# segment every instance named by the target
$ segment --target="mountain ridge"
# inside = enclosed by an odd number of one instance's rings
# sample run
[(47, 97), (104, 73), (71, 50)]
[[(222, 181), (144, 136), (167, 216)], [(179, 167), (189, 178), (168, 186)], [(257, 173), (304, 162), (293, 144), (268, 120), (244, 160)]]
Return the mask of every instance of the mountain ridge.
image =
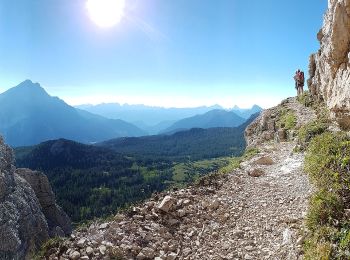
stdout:
[(119, 120), (107, 119), (84, 111), (80, 111), (70, 106), (57, 97), (50, 96), (38, 83), (34, 83), (29, 80), (27, 80), (1, 94), (0, 95), (0, 131), (3, 135), (7, 143), (13, 146), (18, 146), (35, 144), (45, 140), (55, 139), (64, 137), (86, 143), (102, 141), (111, 138), (121, 136), (140, 136), (146, 134), (141, 130), (132, 124)]
[(203, 129), (219, 127), (236, 127), (244, 123), (247, 119), (242, 118), (232, 111), (228, 111), (224, 110), (215, 109), (207, 112), (203, 114), (183, 119), (176, 122), (169, 127), (163, 130), (161, 134), (171, 133), (175, 132), (179, 130), (184, 130), (194, 128), (203, 128)]
[(253, 114), (262, 110), (259, 106), (255, 105), (249, 109), (241, 109), (236, 107), (232, 109), (225, 109), (219, 105), (208, 106), (203, 106), (192, 108), (167, 108), (154, 106), (138, 105), (122, 105), (118, 103), (104, 103), (96, 105), (82, 105), (75, 107), (81, 109), (104, 116), (108, 118), (119, 118), (135, 124), (142, 129), (146, 130), (151, 134), (156, 134), (166, 128), (154, 127), (158, 124), (162, 124), (167, 125), (166, 122), (171, 121), (175, 122), (179, 120), (197, 115), (206, 113), (212, 110), (218, 109), (237, 112), (238, 115), (247, 119)]

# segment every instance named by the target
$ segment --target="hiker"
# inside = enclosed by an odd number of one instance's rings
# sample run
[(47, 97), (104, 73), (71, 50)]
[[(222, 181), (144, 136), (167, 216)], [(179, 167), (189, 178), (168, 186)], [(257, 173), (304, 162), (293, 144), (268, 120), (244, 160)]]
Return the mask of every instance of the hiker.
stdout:
[(303, 94), (303, 89), (305, 80), (304, 76), (304, 72), (299, 69), (298, 69), (295, 74), (294, 78), (295, 82), (295, 87), (297, 90), (297, 95), (299, 96)]

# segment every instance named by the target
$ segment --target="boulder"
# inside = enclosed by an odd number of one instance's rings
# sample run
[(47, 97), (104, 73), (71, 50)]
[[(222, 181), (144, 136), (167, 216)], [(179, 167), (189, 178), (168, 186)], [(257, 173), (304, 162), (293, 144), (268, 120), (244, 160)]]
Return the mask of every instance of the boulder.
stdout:
[(262, 157), (261, 157), (254, 162), (254, 164), (259, 165), (273, 165), (274, 163), (274, 162), (270, 157), (266, 156)]
[(69, 259), (74, 260), (78, 260), (80, 257), (80, 253), (77, 251), (72, 251), (70, 255), (69, 254)]
[(263, 175), (264, 175), (264, 171), (262, 169), (256, 168), (252, 170), (248, 173), (249, 176), (254, 177), (259, 177)]
[(168, 213), (171, 209), (174, 204), (175, 204), (175, 200), (170, 196), (165, 196), (161, 203), (158, 205), (158, 209), (159, 209), (164, 212)]

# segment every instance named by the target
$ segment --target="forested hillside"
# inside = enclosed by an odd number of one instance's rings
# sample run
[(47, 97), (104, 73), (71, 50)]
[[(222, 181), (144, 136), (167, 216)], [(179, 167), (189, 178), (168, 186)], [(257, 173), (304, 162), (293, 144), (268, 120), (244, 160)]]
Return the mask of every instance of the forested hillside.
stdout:
[(116, 153), (108, 149), (86, 145), (66, 140), (61, 139), (54, 141), (49, 141), (33, 147), (20, 148), (16, 149), (16, 158), (18, 167), (27, 167), (32, 169), (41, 170), (47, 175), (51, 183), (59, 203), (74, 221), (86, 220), (95, 217), (105, 216), (113, 213), (116, 209), (124, 206), (130, 203), (149, 197), (153, 192), (162, 190), (167, 187), (166, 180), (171, 180), (172, 176), (171, 170), (172, 162), (165, 161), (139, 160)]
[(178, 161), (189, 160), (187, 159), (198, 160), (223, 156), (239, 156), (243, 152), (245, 147), (244, 132), (245, 128), (256, 118), (257, 114), (255, 114), (243, 124), (238, 127), (232, 128), (213, 128), (205, 129), (195, 128), (190, 130), (178, 132), (171, 135), (160, 135), (135, 138), (120, 138), (111, 140), (97, 144), (99, 146), (109, 148), (117, 152), (132, 155), (136, 155), (149, 158), (165, 158)]

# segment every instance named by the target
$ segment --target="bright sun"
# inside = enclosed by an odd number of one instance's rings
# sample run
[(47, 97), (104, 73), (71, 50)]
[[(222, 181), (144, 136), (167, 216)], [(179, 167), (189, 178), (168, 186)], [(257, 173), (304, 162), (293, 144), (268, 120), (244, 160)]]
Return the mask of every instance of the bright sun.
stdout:
[(119, 23), (123, 17), (124, 16), (125, 0), (87, 0), (86, 5), (90, 17), (98, 26), (105, 27), (111, 27)]

